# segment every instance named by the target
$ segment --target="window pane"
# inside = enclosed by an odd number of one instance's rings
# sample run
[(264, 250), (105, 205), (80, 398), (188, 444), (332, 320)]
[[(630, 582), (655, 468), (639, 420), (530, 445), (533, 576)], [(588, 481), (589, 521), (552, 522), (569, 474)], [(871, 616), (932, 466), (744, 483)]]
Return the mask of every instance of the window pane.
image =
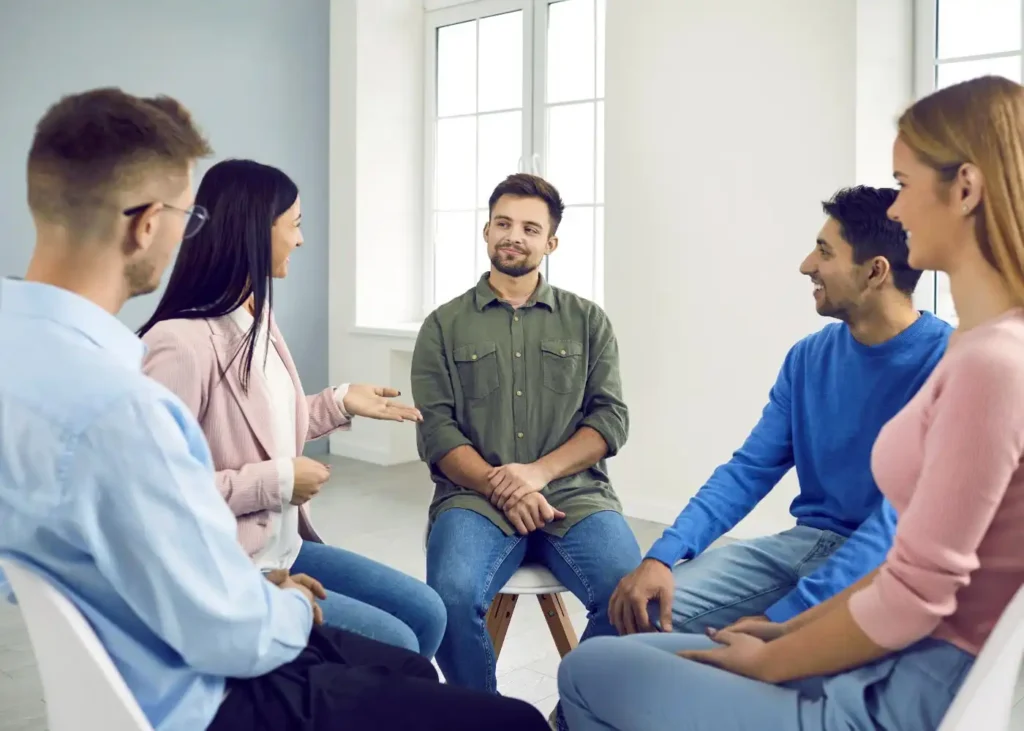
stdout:
[(490, 195), (496, 185), (509, 175), (518, 172), (518, 167), (522, 152), (522, 112), (514, 111), (479, 116), (478, 167), (477, 185), (478, 189), (477, 206), (486, 206)]
[(596, 16), (597, 20), (596, 35), (597, 50), (596, 61), (596, 96), (602, 99), (605, 95), (605, 74), (606, 64), (605, 60), (606, 56), (605, 46), (606, 36), (606, 0), (596, 0)]
[(523, 107), (523, 11), (514, 12), (484, 18), (479, 21), (479, 49), (478, 98), (477, 111), (483, 112)]
[(914, 292), (913, 299), (914, 305), (917, 309), (934, 313), (935, 307), (935, 287), (936, 273), (933, 271), (924, 271)]
[(937, 21), (938, 31), (937, 57), (942, 58), (953, 58), (1012, 51), (1021, 49), (1021, 0), (939, 0)]
[(595, 47), (596, 37), (594, 0), (564, 0), (549, 5), (547, 51), (547, 82), (546, 95), (548, 104), (594, 98), (596, 66), (595, 61)]
[(452, 213), (435, 213), (434, 262), (435, 304), (442, 304), (463, 293), (473, 285), (475, 264), (474, 244), (475, 240), (476, 211)]
[(567, 208), (557, 233), (559, 241), (559, 245), (556, 251), (548, 257), (548, 271), (551, 284), (575, 293), (580, 296), (590, 299), (594, 297), (594, 259), (595, 241), (594, 208), (589, 206)]
[(605, 172), (605, 138), (604, 115), (604, 101), (597, 102), (596, 125), (597, 123), (596, 142), (596, 200), (599, 204), (604, 202)]
[(438, 210), (475, 210), (476, 136), (477, 118), (472, 116), (447, 119), (438, 119), (437, 124), (437, 139), (435, 164), (436, 174), (436, 184), (435, 205)]
[(545, 166), (545, 177), (558, 188), (566, 204), (595, 203), (595, 103), (589, 102), (548, 108), (547, 160)]
[(950, 282), (947, 274), (943, 273), (937, 274), (936, 289), (936, 315), (956, 327), (958, 320), (951, 292)]
[(477, 103), (475, 95), (477, 63), (477, 25), (476, 20), (439, 28), (437, 32), (437, 62), (436, 66), (437, 94), (437, 116), (441, 117), (475, 112)]
[(1005, 57), (972, 61), (939, 64), (937, 72), (937, 89), (985, 75), (999, 75), (1019, 83), (1021, 79), (1021, 60), (1020, 56)]

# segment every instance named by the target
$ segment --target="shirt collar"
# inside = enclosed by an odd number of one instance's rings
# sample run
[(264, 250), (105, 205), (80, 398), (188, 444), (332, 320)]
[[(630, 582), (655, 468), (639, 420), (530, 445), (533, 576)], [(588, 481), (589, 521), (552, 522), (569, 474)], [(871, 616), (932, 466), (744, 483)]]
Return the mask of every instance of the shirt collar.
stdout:
[(108, 352), (131, 368), (140, 369), (145, 352), (145, 346), (135, 333), (114, 316), (88, 299), (64, 289), (51, 285), (8, 278), (0, 278), (0, 314), (46, 320), (77, 331), (101, 349)]
[[(547, 282), (542, 274), (539, 279), (539, 284), (534, 292), (524, 305), (524, 307), (530, 307), (541, 304), (553, 311), (555, 307), (555, 300), (553, 288)], [(489, 284), (489, 273), (485, 273), (478, 282), (475, 291), (475, 299), (477, 307), (481, 311), (491, 304), (500, 301), (497, 295)]]
[[(235, 325), (243, 335), (251, 329), (255, 321), (254, 317), (248, 310), (246, 306), (242, 305), (226, 315)], [(268, 324), (268, 319), (265, 315), (261, 321), (261, 328), (258, 337), (261, 340), (268, 338), (273, 344), (277, 341), (269, 331)]]

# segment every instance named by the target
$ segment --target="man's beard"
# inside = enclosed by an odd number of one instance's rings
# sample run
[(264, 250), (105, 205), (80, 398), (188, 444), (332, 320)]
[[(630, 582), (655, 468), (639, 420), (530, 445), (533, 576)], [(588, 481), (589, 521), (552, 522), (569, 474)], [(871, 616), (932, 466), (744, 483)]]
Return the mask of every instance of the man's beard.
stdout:
[(124, 270), (130, 298), (151, 293), (159, 287), (159, 279), (156, 275), (156, 269), (152, 262), (143, 259), (130, 263)]
[(528, 257), (524, 257), (522, 261), (518, 263), (506, 262), (502, 260), (501, 251), (496, 251), (491, 258), (491, 265), (499, 272), (510, 277), (517, 278), (525, 276), (537, 270), (540, 266), (540, 262), (534, 263), (529, 262)]

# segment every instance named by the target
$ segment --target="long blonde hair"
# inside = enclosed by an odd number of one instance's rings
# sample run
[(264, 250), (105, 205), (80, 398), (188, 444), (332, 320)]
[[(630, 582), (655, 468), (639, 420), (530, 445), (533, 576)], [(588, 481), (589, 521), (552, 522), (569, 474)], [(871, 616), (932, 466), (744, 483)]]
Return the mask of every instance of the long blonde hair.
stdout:
[(903, 113), (898, 122), (899, 136), (924, 163), (935, 170), (944, 183), (953, 182), (962, 164), (971, 163), (981, 171), (984, 179), (982, 198), (975, 219), (975, 232), (982, 253), (988, 262), (1003, 276), (1016, 300), (1024, 305), (1024, 86), (1001, 77), (985, 76), (944, 88), (916, 102)]

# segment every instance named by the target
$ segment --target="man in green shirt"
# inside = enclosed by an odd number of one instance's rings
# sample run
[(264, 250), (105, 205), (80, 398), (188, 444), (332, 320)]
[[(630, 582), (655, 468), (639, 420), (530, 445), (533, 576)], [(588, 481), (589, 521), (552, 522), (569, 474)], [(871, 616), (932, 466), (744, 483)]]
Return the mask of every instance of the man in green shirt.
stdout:
[(608, 317), (597, 305), (546, 283), (538, 271), (545, 257), (558, 247), (556, 232), (565, 206), (555, 188), (539, 177), (519, 173), (504, 180), (489, 197), (490, 218), (483, 231), (492, 268), (473, 289), (437, 309), (423, 322), (411, 364), (413, 397), (424, 418), (417, 431), (421, 458), (429, 465), (435, 487), (427, 552), (427, 583), (439, 593), (448, 611), (448, 627), (436, 658), (449, 683), (496, 692), (494, 651), (484, 621), (492, 599), (524, 561), (542, 563), (588, 607), (590, 622), (582, 638), (616, 633), (608, 618), (608, 602), (617, 582), (640, 564), (639, 548), (608, 478), (604, 459), (617, 453), (628, 436), (628, 411), (622, 400), (617, 345)]

